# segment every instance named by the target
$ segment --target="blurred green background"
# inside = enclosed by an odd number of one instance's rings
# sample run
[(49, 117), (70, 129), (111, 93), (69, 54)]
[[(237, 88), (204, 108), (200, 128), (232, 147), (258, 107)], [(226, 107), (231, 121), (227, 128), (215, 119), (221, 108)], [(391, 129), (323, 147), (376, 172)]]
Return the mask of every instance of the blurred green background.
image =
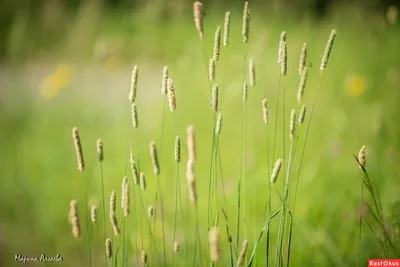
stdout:
[[(64, 266), (87, 266), (84, 235), (78, 240), (73, 238), (67, 218), (70, 200), (76, 198), (83, 218), (83, 181), (88, 185), (89, 205), (101, 203), (100, 167), (96, 157), (96, 139), (102, 138), (105, 150), (104, 170), (106, 199), (114, 188), (119, 200), (122, 177), (131, 170), (125, 170), (127, 153), (127, 131), (131, 123), (128, 96), (132, 64), (140, 66), (137, 102), (139, 117), (139, 132), (131, 136), (134, 151), (140, 150), (141, 170), (148, 175), (148, 189), (144, 194), (145, 206), (152, 204), (155, 185), (148, 148), (152, 139), (160, 146), (164, 99), (160, 91), (163, 65), (167, 65), (175, 82), (178, 108), (175, 114), (166, 111), (161, 156), (161, 181), (166, 209), (167, 246), (171, 247), (175, 195), (173, 149), (175, 134), (185, 139), (187, 125), (195, 124), (198, 146), (197, 178), (203, 249), (206, 254), (208, 174), (211, 150), (212, 113), (208, 103), (208, 59), (203, 56), (211, 57), (215, 27), (222, 24), (225, 12), (231, 10), (231, 36), (229, 48), (222, 50), (217, 67), (217, 80), (223, 90), (223, 107), (224, 119), (220, 142), (222, 169), (227, 197), (230, 228), (235, 231), (236, 184), (239, 173), (241, 129), (241, 90), (244, 49), (241, 37), (242, 1), (205, 1), (205, 41), (201, 42), (194, 26), (191, 1), (70, 1), (17, 1), (1, 0), (0, 5), (0, 176), (0, 266), (20, 266), (14, 259), (15, 253), (29, 256), (62, 254)], [(249, 90), (246, 158), (248, 219), (247, 230), (251, 250), (259, 231), (271, 168), (267, 158), (266, 132), (262, 120), (261, 99), (269, 98), (271, 122), (269, 133), (271, 146), (280, 69), (276, 61), (280, 33), (284, 30), (287, 34), (289, 70), (285, 81), (288, 113), (291, 108), (299, 109), (296, 99), (298, 81), (298, 61), (302, 44), (308, 43), (308, 62), (312, 63), (304, 101), (310, 108), (319, 78), (319, 64), (330, 30), (336, 28), (337, 36), (328, 67), (322, 78), (299, 184), (294, 224), (291, 266), (356, 266), (358, 257), (358, 218), (361, 174), (353, 157), (362, 145), (368, 145), (367, 167), (382, 199), (389, 232), (399, 246), (399, 204), (400, 139), (398, 122), (400, 93), (400, 29), (393, 3), (378, 1), (291, 1), (250, 1), (251, 15), (250, 39), (246, 53), (256, 61), (257, 85)], [(179, 229), (178, 239), (182, 240), (182, 231), (191, 236), (194, 220), (193, 206), (188, 202), (186, 181), (184, 177), (186, 153), (184, 144), (181, 171), (181, 184), (187, 225)], [(371, 232), (363, 225), (362, 266), (366, 266), (366, 259), (383, 257)], [(75, 125), (80, 131), (87, 167), (83, 174), (78, 173), (71, 132)], [(104, 241), (102, 236), (101, 209), (93, 247), (97, 265), (103, 266)], [(139, 222), (132, 217), (128, 228), (129, 264), (136, 264), (137, 252), (133, 251), (135, 234), (140, 234)], [(227, 263), (229, 255), (223, 220), (221, 214), (222, 256)], [(257, 266), (265, 263), (264, 242), (259, 247)], [(279, 127), (277, 144), (279, 148), (284, 134)], [(274, 194), (273, 208), (279, 208), (279, 198)], [(182, 255), (175, 260), (181, 266), (186, 266)], [(189, 237), (188, 249), (193, 249), (193, 237)], [(152, 251), (145, 237), (144, 250)], [(277, 226), (275, 222), (273, 240), (275, 245)], [(283, 157), (280, 147), (275, 157)], [(32, 263), (52, 266), (58, 263)]]

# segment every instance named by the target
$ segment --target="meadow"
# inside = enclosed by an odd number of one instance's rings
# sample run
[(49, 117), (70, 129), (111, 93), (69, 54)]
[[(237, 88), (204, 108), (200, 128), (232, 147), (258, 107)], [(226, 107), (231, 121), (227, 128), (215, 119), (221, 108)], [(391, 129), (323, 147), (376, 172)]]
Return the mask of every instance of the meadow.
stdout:
[[(33, 24), (23, 13), (16, 17), (9, 34), (6, 58), (0, 65), (1, 178), (0, 195), (1, 218), (0, 231), (0, 266), (20, 266), (14, 254), (32, 257), (61, 255), (63, 262), (42, 262), (34, 265), (99, 266), (128, 266), (143, 266), (142, 251), (147, 253), (147, 266), (236, 266), (245, 240), (249, 242), (242, 266), (266, 266), (267, 233), (269, 233), (269, 266), (289, 266), (365, 266), (370, 258), (400, 257), (400, 202), (399, 198), (400, 144), (398, 120), (400, 92), (400, 29), (397, 22), (389, 20), (384, 12), (366, 11), (357, 6), (336, 7), (327, 18), (316, 20), (309, 12), (301, 15), (291, 10), (275, 13), (250, 4), (248, 42), (243, 26), (243, 6), (204, 6), (204, 40), (196, 28), (192, 7), (165, 14), (155, 7), (110, 12), (90, 1), (73, 16), (44, 16)], [(302, 74), (298, 68), (304, 42), (307, 46), (306, 66), (308, 74), (303, 96), (299, 104), (298, 89)], [(77, 157), (71, 132), (74, 127), (78, 129), (85, 165), (82, 173), (77, 166)], [(215, 79), (210, 80), (210, 60), (215, 54), (214, 42), (217, 26), (221, 27), (220, 48), (215, 67)], [(71, 230), (70, 200), (76, 200), (80, 225), (77, 239)], [(124, 218), (121, 184), (125, 175), (128, 181), (130, 213)], [(120, 232), (117, 237), (110, 221), (110, 197), (115, 189), (117, 210), (112, 214), (118, 221)], [(131, 168), (130, 154), (146, 180), (145, 190), (135, 183)], [(325, 70), (320, 70), (329, 36), (334, 28), (336, 36)], [(287, 63), (278, 63), (281, 33), (286, 31)], [(365, 168), (360, 168), (354, 157), (364, 144), (367, 148)], [(229, 44), (224, 46), (224, 17), (230, 11)], [(283, 159), (280, 172), (274, 183), (269, 182), (277, 159)], [(112, 242), (112, 258), (106, 258), (106, 237)], [(297, 122), (303, 104), (308, 107), (303, 124)], [(268, 124), (264, 121), (263, 99), (268, 99)], [(176, 161), (176, 136), (180, 137), (180, 163)], [(91, 223), (90, 212), (93, 205), (97, 207), (96, 224)], [(151, 142), (157, 147), (158, 165), (151, 155)], [(99, 162), (98, 139), (102, 140), (104, 159)], [(219, 113), (223, 114), (220, 132), (215, 134)], [(155, 206), (156, 217), (148, 218), (148, 207)], [(164, 66), (168, 66), (169, 84), (163, 81)], [(132, 119), (132, 102), (137, 110), (137, 126)], [(374, 192), (377, 201), (369, 194), (366, 173)], [(190, 138), (190, 129), (194, 129), (196, 154)], [(292, 108), (296, 113), (295, 126), (290, 125)], [(280, 210), (267, 227), (267, 217)], [(170, 103), (172, 82), (176, 104)], [(248, 66), (254, 62), (254, 83)], [(87, 236), (90, 241), (90, 264), (88, 258)], [(102, 179), (104, 183), (105, 211), (103, 207)], [(288, 198), (285, 197), (285, 185), (288, 178)], [(138, 78), (131, 78), (136, 65)], [(390, 250), (389, 238), (396, 249)], [(63, 12), (53, 8), (50, 14)], [(382, 221), (376, 218), (382, 211)], [(218, 84), (218, 99), (215, 91)]]

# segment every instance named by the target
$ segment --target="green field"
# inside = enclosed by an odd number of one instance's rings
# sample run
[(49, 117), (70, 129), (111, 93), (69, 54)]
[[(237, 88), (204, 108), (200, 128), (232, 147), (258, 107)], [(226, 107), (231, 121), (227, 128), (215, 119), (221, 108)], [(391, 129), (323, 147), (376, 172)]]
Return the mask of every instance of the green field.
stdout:
[[(293, 217), (290, 266), (358, 266), (367, 266), (367, 259), (385, 257), (366, 222), (362, 222), (360, 251), (359, 226), (362, 173), (354, 157), (363, 145), (367, 146), (367, 172), (381, 199), (386, 230), (398, 251), (389, 254), (392, 259), (400, 256), (400, 201), (398, 193), (400, 184), (400, 136), (398, 122), (400, 91), (400, 30), (399, 23), (389, 24), (384, 13), (365, 11), (357, 7), (336, 8), (330, 15), (322, 20), (289, 11), (278, 13), (251, 6), (250, 38), (246, 46), (242, 41), (242, 6), (205, 6), (205, 39), (201, 41), (194, 25), (192, 9), (163, 14), (155, 8), (107, 12), (99, 6), (83, 6), (76, 15), (45, 16), (33, 22), (22, 14), (16, 17), (8, 36), (6, 57), (0, 64), (0, 157), (1, 184), (0, 189), (0, 266), (19, 266), (14, 254), (26, 256), (62, 255), (63, 263), (46, 262), (35, 265), (89, 266), (86, 239), (88, 232), (91, 237), (92, 266), (105, 266), (100, 164), (96, 152), (96, 139), (101, 138), (104, 144), (103, 166), (106, 208), (107, 237), (111, 238), (112, 232), (108, 217), (109, 195), (116, 189), (118, 220), (122, 228), (121, 193), (122, 178), (127, 175), (131, 192), (130, 213), (125, 222), (125, 240), (112, 238), (114, 254), (119, 244), (118, 266), (122, 266), (122, 242), (126, 266), (138, 266), (142, 249), (148, 253), (148, 266), (163, 266), (162, 225), (158, 206), (154, 244), (149, 233), (147, 207), (154, 204), (156, 182), (149, 150), (150, 141), (156, 141), (160, 162), (160, 182), (163, 200), (167, 266), (172, 266), (176, 184), (176, 164), (174, 160), (174, 143), (176, 134), (182, 138), (182, 159), (179, 166), (182, 208), (178, 213), (176, 237), (182, 249), (174, 255), (174, 266), (192, 266), (195, 248), (197, 253), (195, 266), (209, 266), (208, 211), (209, 177), (216, 177), (218, 186), (211, 221), (218, 217), (220, 258), (214, 266), (230, 266), (230, 251), (222, 208), (226, 211), (232, 240), (234, 267), (237, 259), (236, 228), (238, 180), (241, 176), (239, 250), (244, 239), (248, 239), (247, 263), (265, 220), (263, 214), (268, 195), (271, 171), (276, 160), (283, 157), (285, 165), (272, 189), (272, 213), (281, 207), (289, 153), (289, 119), (292, 108), (299, 113), (301, 107), (296, 98), (300, 77), (298, 69), (302, 44), (307, 43), (308, 78), (303, 101), (308, 107), (305, 123), (297, 128), (298, 140), (292, 166), (289, 199), (292, 204), (303, 146), (315, 93), (319, 90), (304, 152)], [(218, 139), (218, 155), (212, 158), (214, 116), (209, 101), (208, 65), (213, 52), (214, 33), (217, 25), (223, 26), (225, 13), (231, 10), (229, 47), (223, 47), (216, 68), (216, 81), (220, 89), (220, 109), (223, 113), (222, 131)], [(195, 206), (189, 199), (186, 177), (187, 151), (186, 130), (189, 125), (195, 125), (197, 155), (196, 168), (197, 200), (202, 259), (200, 264), (195, 232), (196, 217)], [(139, 187), (133, 185), (129, 161), (129, 142), (140, 169), (147, 177), (147, 190), (141, 193), (145, 211), (139, 203)], [(161, 93), (162, 69), (166, 65), (175, 84), (177, 111), (170, 113), (166, 96)], [(136, 102), (140, 127), (132, 129), (131, 106), (128, 98), (132, 68), (136, 64), (139, 69)], [(71, 131), (74, 126), (79, 129), (86, 166), (83, 173), (78, 172)], [(281, 76), (277, 53), (281, 31), (287, 32), (288, 69), (285, 77)], [(74, 238), (68, 218), (69, 204), (72, 199), (77, 199), (81, 226), (80, 238)], [(242, 100), (242, 88), (250, 57), (255, 61), (256, 85), (249, 88), (245, 109)], [(337, 37), (326, 69), (321, 76), (319, 67), (331, 29), (336, 29)], [(364, 187), (363, 217), (372, 225), (378, 239), (384, 238), (367, 206), (373, 207), (373, 201)], [(270, 265), (274, 267), (280, 215), (271, 221)], [(86, 229), (83, 210), (97, 204), (98, 212), (96, 226)], [(266, 266), (266, 238), (262, 236), (253, 266)], [(263, 122), (261, 101), (268, 98), (270, 119), (267, 125)], [(84, 200), (84, 187), (87, 193), (86, 206)], [(286, 235), (284, 245), (285, 252), (288, 244)], [(211, 161), (217, 166), (210, 171)], [(277, 113), (278, 88), (280, 93)], [(244, 109), (246, 122), (243, 128)]]

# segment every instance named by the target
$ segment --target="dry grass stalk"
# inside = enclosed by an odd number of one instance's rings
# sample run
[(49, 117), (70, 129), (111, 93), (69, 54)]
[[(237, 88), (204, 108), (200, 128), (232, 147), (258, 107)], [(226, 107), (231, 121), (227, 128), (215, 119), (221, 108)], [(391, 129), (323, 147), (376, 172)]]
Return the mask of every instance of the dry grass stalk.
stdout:
[(282, 51), (281, 60), (281, 74), (284, 76), (286, 76), (287, 72), (287, 45), (286, 41), (283, 41), (282, 44), (282, 48), (281, 53)]
[(187, 164), (187, 179), (189, 194), (190, 200), (194, 203), (198, 202), (197, 201), (197, 193), (196, 184), (195, 169), (195, 165), (194, 161), (190, 160), (189, 160)]
[(163, 71), (162, 82), (161, 91), (163, 95), (167, 94), (167, 83), (169, 75), (168, 71), (168, 67), (166, 66), (164, 66)]
[(77, 158), (78, 166), (78, 170), (81, 172), (83, 172), (85, 168), (82, 145), (80, 139), (79, 133), (77, 128), (75, 126), (72, 130), (72, 135), (75, 147)]
[(209, 237), (210, 255), (210, 259), (212, 262), (216, 262), (220, 259), (221, 255), (221, 251), (219, 245), (220, 234), (219, 233), (219, 229), (215, 227), (212, 227), (209, 232)]
[(197, 1), (195, 1), (193, 6), (194, 12), (194, 20), (196, 28), (199, 33), (200, 40), (203, 40), (204, 38), (204, 31), (203, 20), (204, 16), (203, 5), (201, 2)]
[(97, 142), (97, 153), (99, 161), (102, 162), (104, 160), (104, 156), (103, 143), (101, 139), (98, 139)]
[(129, 202), (130, 202), (129, 195), (129, 187), (128, 180), (126, 176), (123, 177), (122, 185), (121, 204), (121, 205), (123, 212), (124, 217), (126, 217), (128, 216), (130, 211)]
[(167, 82), (167, 86), (168, 98), (170, 111), (172, 112), (176, 111), (176, 100), (174, 84), (173, 80), (170, 78), (168, 78)]
[(278, 159), (275, 164), (274, 168), (272, 172), (270, 180), (271, 184), (274, 184), (276, 181), (280, 171), (282, 164), (283, 160), (282, 159)]
[(153, 169), (155, 175), (159, 175), (160, 174), (160, 170), (158, 156), (155, 142), (153, 140), (150, 144), (150, 153), (152, 161)]
[(303, 75), (303, 71), (306, 66), (307, 54), (307, 45), (305, 42), (302, 47), (301, 54), (300, 53), (299, 70), (299, 75)]
[(137, 83), (138, 77), (138, 66), (134, 64), (131, 77), (130, 92), (128, 98), (132, 105), (135, 102), (136, 98)]
[(72, 232), (74, 237), (77, 238), (79, 237), (81, 232), (79, 216), (78, 214), (77, 201), (75, 200), (71, 200), (70, 203), (69, 220), (72, 226)]
[(256, 79), (255, 66), (254, 59), (252, 58), (250, 58), (249, 63), (249, 85), (252, 87), (254, 87), (256, 83)]
[(111, 258), (112, 256), (112, 244), (110, 239), (108, 238), (107, 237), (105, 244), (105, 250), (107, 258)]
[(334, 40), (335, 42), (336, 32), (334, 28), (331, 32), (331, 33), (327, 42), (323, 57), (321, 62), (320, 69), (322, 71), (326, 69), (330, 56), (332, 48), (333, 48)]
[(196, 160), (196, 149), (194, 127), (195, 126), (191, 125), (187, 128), (187, 138), (188, 156), (189, 160), (195, 162)]
[(229, 43), (230, 29), (230, 13), (228, 10), (225, 15), (224, 27), (223, 42), (224, 47), (227, 47)]
[(283, 31), (280, 36), (280, 39), (278, 53), (278, 64), (281, 64), (282, 60), (283, 52), (283, 43), (286, 42), (286, 33), (287, 32)]
[(290, 119), (289, 131), (290, 133), (290, 139), (292, 139), (293, 140), (295, 135), (296, 127), (296, 113), (295, 109), (292, 109)]

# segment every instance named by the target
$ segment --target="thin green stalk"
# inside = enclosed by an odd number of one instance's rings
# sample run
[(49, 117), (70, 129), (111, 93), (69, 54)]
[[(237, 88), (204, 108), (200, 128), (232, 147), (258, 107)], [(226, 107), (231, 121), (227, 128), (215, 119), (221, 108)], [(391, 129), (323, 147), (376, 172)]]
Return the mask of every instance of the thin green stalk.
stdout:
[[(173, 247), (176, 241), (176, 227), (177, 221), (178, 205), (178, 201), (179, 183), (179, 164), (177, 161), (176, 166), (176, 180), (175, 178), (176, 183), (175, 202), (174, 218), (173, 235), (173, 240), (172, 247)], [(172, 260), (172, 264), (174, 267), (175, 254), (176, 253), (172, 253), (173, 255)]]
[(212, 175), (214, 160), (215, 142), (216, 144), (215, 135), (215, 123), (216, 119), (215, 117), (215, 113), (213, 113), (213, 121), (212, 140), (211, 154), (210, 161), (209, 173), (208, 200), (208, 212), (207, 227), (210, 228), (211, 222), (210, 224), (210, 220), (212, 212), (212, 185), (213, 187), (212, 179)]
[[(136, 131), (136, 138), (137, 158), (137, 163), (138, 173), (142, 172), (141, 171), (140, 162), (140, 155), (139, 128), (137, 128)], [(141, 239), (141, 243), (142, 251), (144, 248), (142, 247), (144, 247), (143, 242), (144, 244), (143, 235), (143, 212), (144, 211), (140, 210), (140, 225)], [(135, 186), (137, 185), (133, 184), (133, 188), (132, 193), (133, 193), (134, 211), (133, 210), (136, 219), (136, 194), (135, 190), (136, 190)], [(138, 248), (137, 235), (135, 230), (134, 229), (135, 235), (134, 234), (135, 242), (135, 249), (137, 256), (139, 252)], [(139, 259), (140, 258), (136, 257), (136, 263), (138, 267), (139, 265)], [(141, 191), (139, 188), (139, 194), (141, 198)]]
[(225, 218), (226, 224), (226, 231), (229, 245), (230, 251), (230, 259), (231, 267), (235, 266), (234, 265), (233, 258), (232, 241), (231, 232), (230, 234), (228, 219), (227, 215), (224, 209), (222, 207), (223, 214)]
[[(283, 116), (283, 137), (282, 135), (283, 141), (283, 158), (286, 159), (286, 95), (285, 80), (285, 76), (283, 76)], [(284, 160), (282, 164), (283, 173), (285, 173), (286, 169), (286, 161)], [(286, 185), (285, 186), (282, 182), (282, 185), (284, 185), (282, 188), (283, 191), (281, 192), (284, 192)]]
[(236, 223), (236, 251), (240, 250), (239, 249), (239, 240), (240, 222), (240, 201), (241, 183), (241, 177), (239, 177), (238, 182), (237, 199), (237, 206)]
[(126, 227), (126, 219), (127, 218), (123, 217), (123, 223), (122, 240), (122, 266), (124, 267), (125, 265), (125, 243)]
[(85, 220), (86, 228), (87, 244), (88, 250), (89, 266), (91, 266), (91, 254), (90, 245), (89, 230), (88, 232), (89, 226), (88, 220), (87, 203), (86, 186), (85, 180), (83, 179), (82, 179), (84, 195), (84, 206)]
[[(100, 171), (101, 179), (102, 193), (102, 197), (103, 219), (103, 227), (104, 239), (105, 241), (107, 237), (106, 230), (106, 222), (105, 215), (106, 211), (105, 206), (105, 198), (104, 187), (103, 170), (103, 166), (101, 160), (100, 162)], [(105, 254), (105, 260), (106, 258), (105, 264), (106, 262), (106, 267), (107, 267), (108, 261), (107, 262), (107, 257)]]
[[(270, 266), (269, 265), (269, 257), (270, 247), (269, 249), (270, 241), (270, 221), (268, 220), (267, 230), (266, 237), (266, 267)], [(268, 212), (269, 216), (273, 216), (271, 214), (271, 191), (272, 187), (270, 181), (269, 183), (268, 202)]]
[(288, 251), (287, 256), (286, 267), (289, 267), (290, 263), (290, 257), (292, 236), (292, 228), (293, 218), (292, 214), (289, 209), (288, 212), (290, 218), (289, 223), (289, 227), (288, 244)]
[[(164, 218), (164, 208), (162, 194), (160, 183), (159, 175), (157, 175), (157, 187), (159, 194), (161, 210), (161, 218), (162, 226), (163, 244), (163, 252), (164, 266), (166, 266), (166, 257), (165, 240), (165, 235)], [(155, 211), (154, 216), (156, 213)]]
[(360, 199), (360, 203), (359, 226), (359, 238), (358, 255), (358, 261), (357, 266), (360, 266), (361, 255), (362, 251), (362, 244), (361, 246), (362, 238), (362, 220), (363, 214), (362, 216), (363, 204), (363, 191), (364, 185), (363, 187), (363, 182), (361, 179), (361, 186)]
[(197, 245), (198, 243), (199, 251), (199, 256), (200, 266), (203, 266), (202, 254), (201, 243), (201, 238), (199, 228), (199, 221), (198, 210), (197, 201), (195, 204), (196, 221), (195, 232), (196, 239), (195, 244), (195, 248), (193, 260), (193, 266), (197, 266), (194, 264), (196, 263)]
[(278, 124), (277, 126), (278, 120), (279, 103), (280, 93), (280, 87), (281, 79), (282, 75), (280, 73), (278, 84), (277, 93), (277, 97), (275, 113), (274, 131), (274, 141), (272, 155), (271, 161), (271, 165), (274, 163), (272, 162), (275, 158), (276, 140), (277, 132)]
[[(246, 118), (247, 114), (246, 109), (246, 102), (248, 101), (243, 99), (242, 112), (242, 149), (241, 154), (242, 158), (240, 168), (241, 168), (240, 173), (243, 177), (243, 213), (244, 239), (247, 239), (246, 213)], [(242, 81), (242, 85), (247, 82), (246, 81), (246, 71), (247, 49), (247, 43), (244, 43), (244, 55), (242, 68), (243, 72)]]

